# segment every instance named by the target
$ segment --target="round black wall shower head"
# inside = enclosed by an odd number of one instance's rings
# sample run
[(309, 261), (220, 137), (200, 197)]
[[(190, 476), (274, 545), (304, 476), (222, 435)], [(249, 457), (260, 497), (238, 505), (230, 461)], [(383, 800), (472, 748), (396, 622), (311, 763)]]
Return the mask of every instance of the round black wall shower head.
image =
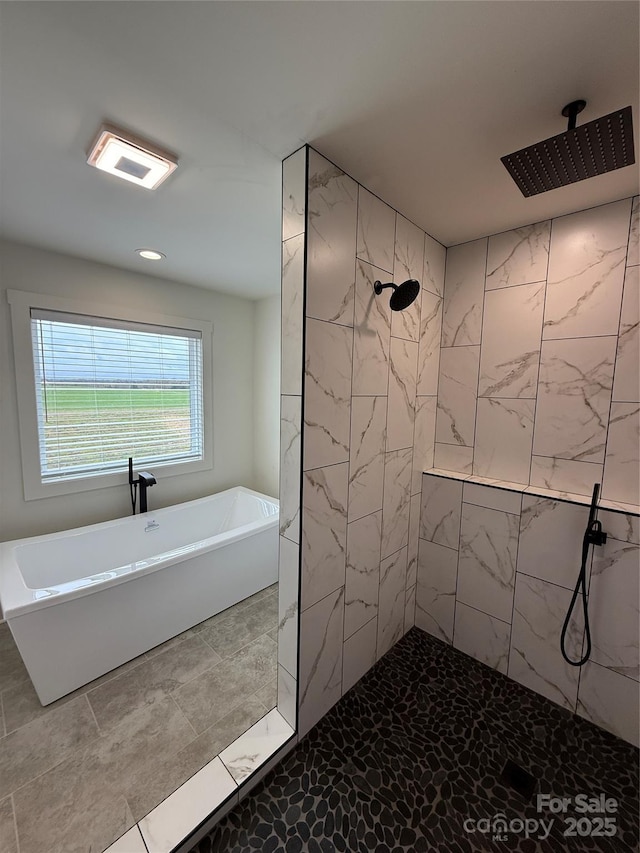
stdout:
[(399, 285), (392, 283), (383, 284), (379, 281), (374, 281), (374, 292), (379, 296), (386, 287), (395, 289), (390, 298), (390, 306), (393, 311), (401, 311), (405, 309), (415, 301), (420, 291), (420, 284), (417, 280), (409, 279)]

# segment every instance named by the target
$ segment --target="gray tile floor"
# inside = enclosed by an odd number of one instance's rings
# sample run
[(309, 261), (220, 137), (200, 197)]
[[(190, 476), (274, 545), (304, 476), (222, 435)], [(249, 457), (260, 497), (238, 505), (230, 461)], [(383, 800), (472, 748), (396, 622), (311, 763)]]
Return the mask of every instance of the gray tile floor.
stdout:
[(276, 704), (277, 638), (277, 583), (44, 708), (40, 705), (6, 624), (0, 625), (0, 852), (9, 853), (84, 853), (102, 851)]

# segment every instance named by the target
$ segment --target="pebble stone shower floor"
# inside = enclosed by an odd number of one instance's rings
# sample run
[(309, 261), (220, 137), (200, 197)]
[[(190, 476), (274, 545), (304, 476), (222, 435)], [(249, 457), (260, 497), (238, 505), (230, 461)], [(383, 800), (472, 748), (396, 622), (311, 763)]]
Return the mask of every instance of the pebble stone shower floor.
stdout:
[[(452, 853), (478, 851), (520, 851), (524, 853), (558, 853), (562, 851), (595, 851), (627, 853), (638, 849), (638, 750), (467, 656), (414, 628), (361, 680), (266, 778), (193, 849), (192, 853), (260, 851), (266, 853), (398, 852)], [(565, 816), (536, 811), (537, 792), (563, 797), (607, 795), (618, 800), (615, 837), (565, 837), (567, 815), (581, 816), (570, 809)], [(555, 819), (549, 837), (542, 839), (543, 832), (511, 833), (501, 842), (484, 833), (464, 831), (465, 819), (492, 818), (500, 813), (511, 819)], [(535, 793), (528, 801), (500, 779), (506, 760), (510, 758), (537, 778)]]

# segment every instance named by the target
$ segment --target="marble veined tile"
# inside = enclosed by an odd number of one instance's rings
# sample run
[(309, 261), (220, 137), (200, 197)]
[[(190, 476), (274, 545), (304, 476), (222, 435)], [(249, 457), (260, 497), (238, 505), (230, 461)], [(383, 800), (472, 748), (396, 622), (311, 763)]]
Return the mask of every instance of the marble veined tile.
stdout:
[(441, 477), (424, 475), (421, 500), (420, 538), (453, 549), (458, 549), (463, 485), (462, 481), (448, 479)]
[[(394, 268), (394, 282), (398, 285), (408, 279), (418, 280), (422, 286), (421, 278), (423, 273), (425, 235), (423, 231), (398, 213), (396, 222)], [(420, 309), (421, 301), (419, 297), (407, 308), (400, 312), (392, 312), (392, 336), (416, 341), (420, 340)]]
[(382, 533), (381, 557), (387, 557), (408, 544), (409, 513), (411, 494), (412, 448), (406, 450), (392, 451), (386, 454), (385, 462)]
[(533, 454), (540, 456), (556, 457), (599, 463), (604, 460), (608, 413), (610, 404), (616, 343), (616, 337), (599, 337), (597, 338), (550, 341), (544, 341), (542, 347), (533, 447)]
[(640, 628), (640, 546), (612, 539), (608, 539), (604, 546), (594, 547), (591, 577), (589, 589), (589, 610), (591, 621), (592, 645), (592, 660), (623, 675), (639, 680), (640, 676), (639, 636)]
[(504, 512), (520, 515), (522, 496), (521, 492), (481, 485), (471, 482), (465, 482), (463, 485), (463, 502)]
[(148, 850), (154, 853), (170, 853), (197, 826), (230, 796), (237, 791), (237, 785), (218, 756), (200, 770), (138, 823)]
[(447, 250), (444, 301), (442, 347), (449, 347), (480, 344), (485, 277), (487, 244), (487, 238), (452, 247)]
[(458, 571), (457, 600), (510, 624), (512, 615), (518, 540), (519, 517), (513, 514), (463, 503), (462, 511)]
[(614, 377), (613, 396), (613, 401), (630, 402), (640, 402), (640, 335), (639, 331), (640, 323), (640, 266), (627, 268), (625, 276), (621, 316)]
[(421, 493), (412, 495), (410, 503), (409, 528), (407, 558), (407, 588), (414, 586), (417, 580), (417, 567), (421, 505)]
[(418, 575), (416, 593), (415, 626), (450, 644), (453, 637), (458, 555), (456, 551), (421, 539), (419, 545)]
[(428, 234), (425, 234), (424, 259), (424, 268), (422, 282), (423, 289), (427, 290), (437, 295), (442, 296), (444, 292), (445, 266), (446, 258), (446, 248)]
[(594, 483), (602, 483), (603, 465), (595, 463), (548, 457), (532, 456), (531, 464), (530, 485), (547, 489), (576, 494), (592, 495)]
[(599, 505), (602, 509), (615, 511), (633, 516), (637, 516), (639, 509), (638, 505), (608, 499), (604, 498), (599, 501)]
[(415, 423), (413, 447), (413, 468), (411, 492), (415, 494), (420, 493), (423, 471), (433, 467), (434, 459), (437, 398), (433, 397), (416, 397)]
[(282, 241), (286, 241), (294, 236), (304, 233), (305, 229), (305, 202), (306, 158), (307, 150), (304, 146), (283, 161)]
[(388, 388), (388, 377), (391, 319), (391, 312), (388, 299), (376, 296), (373, 289), (374, 280), (383, 278), (387, 273), (362, 261), (358, 260), (356, 266), (355, 315), (352, 395), (386, 395)]
[(586, 506), (524, 494), (522, 502), (517, 568), (518, 572), (573, 590), (579, 573), (581, 562), (582, 541), (589, 514)]
[[(565, 708), (575, 711), (578, 687), (579, 669), (565, 662), (560, 651), (560, 635), (572, 593), (557, 586), (517, 573), (508, 675), (525, 686), (545, 696)], [(577, 660), (581, 656), (583, 633), (581, 614), (578, 612), (578, 622), (571, 623), (567, 636), (567, 651), (572, 659)]]
[(241, 784), (246, 779), (256, 770), (278, 749), (293, 735), (294, 731), (278, 711), (274, 708), (252, 726), (220, 753), (220, 759), (237, 784)]
[(398, 284), (407, 279), (416, 279), (420, 281), (424, 267), (424, 253), (425, 233), (418, 227), (401, 215), (397, 214), (396, 223), (394, 265), (394, 278)]
[(349, 524), (347, 530), (347, 549), (346, 572), (344, 637), (349, 638), (378, 613), (378, 599), (380, 580), (380, 561), (382, 518), (382, 512), (376, 512)]
[(479, 346), (442, 347), (440, 357), (440, 372), (438, 392), (438, 404), (436, 428), (436, 442), (455, 444), (472, 447), (474, 443), (476, 404), (480, 350)]
[(631, 207), (631, 199), (625, 199), (554, 219), (552, 228), (543, 335), (546, 340), (587, 336), (617, 335), (628, 238)]
[(478, 392), (479, 396), (514, 398), (535, 398), (536, 394), (541, 342), (541, 333), (544, 305), (545, 281), (487, 292), (485, 296), (481, 353)]
[(304, 277), (304, 233), (288, 240), (282, 244), (281, 345), (281, 394), (300, 395), (302, 391), (303, 353), (302, 341), (303, 335), (303, 299)]
[(357, 183), (311, 148), (309, 152), (306, 305), (307, 316), (347, 325), (353, 325), (354, 315), (354, 258), (356, 242), (357, 196)]
[(597, 517), (601, 522), (604, 530), (610, 538), (625, 542), (640, 545), (640, 516), (606, 510), (598, 509)]
[[(482, 478), (471, 477), (469, 474), (462, 473), (446, 469), (439, 468), (435, 466), (432, 468), (425, 472), (425, 474), (436, 477), (465, 481), (471, 479), (476, 482), (484, 479)], [(484, 480), (488, 484), (493, 484), (495, 480)]]
[(502, 480), (523, 483), (528, 482), (533, 435), (535, 400), (525, 399), (479, 398), (477, 402), (477, 417), (473, 469), (473, 473), (480, 476)]
[(393, 275), (396, 214), (395, 210), (361, 186), (359, 186), (358, 199), (357, 246), (356, 256), (386, 271), (389, 275)]
[(636, 505), (640, 504), (640, 404), (614, 402), (611, 406), (602, 492), (602, 497), (613, 500)]
[(300, 696), (298, 730), (299, 736), (304, 736), (327, 712), (341, 697), (342, 683), (343, 624), (344, 610), (344, 591), (341, 587), (301, 614), (300, 635), (300, 673), (299, 686)]
[(488, 242), (486, 285), (486, 290), (543, 281), (547, 278), (551, 221), (537, 223), (490, 236)]
[(453, 642), (454, 647), (506, 675), (508, 665), (511, 625), (457, 601), (455, 611), (455, 616)]
[(417, 583), (412, 586), (407, 588), (405, 598), (404, 633), (406, 634), (415, 624), (416, 594)]
[(391, 337), (387, 420), (387, 451), (412, 447), (413, 442), (418, 352), (418, 343)]
[[(568, 502), (584, 506), (589, 506), (591, 502), (590, 496), (582, 495), (559, 490), (548, 489), (538, 486), (528, 486), (524, 489), (524, 493), (553, 500)], [(628, 507), (628, 505), (621, 505), (621, 507)], [(602, 505), (602, 500), (599, 504)]]
[(442, 317), (442, 298), (424, 289), (421, 295), (422, 303), (419, 349), (417, 393), (422, 396), (436, 395), (438, 391), (438, 381)]
[(631, 221), (629, 236), (627, 259), (627, 266), (637, 265), (640, 264), (640, 196), (633, 197)]
[(299, 546), (282, 537), (280, 538), (278, 595), (279, 599), (278, 634), (278, 662), (295, 678), (297, 671), (298, 619), (299, 555)]
[(589, 660), (581, 670), (580, 685), (578, 697), (577, 714), (587, 719), (637, 747), (640, 746), (640, 730), (638, 726), (638, 719), (640, 715), (639, 695), (637, 682)]
[(148, 853), (148, 852), (137, 824), (129, 830), (108, 848), (104, 853)]
[(455, 445), (440, 443), (436, 443), (434, 453), (434, 468), (442, 470), (448, 473), (467, 476), (471, 475), (473, 466), (473, 456), (474, 452), (472, 447), (466, 447), (459, 445)]
[(347, 461), (349, 457), (349, 444), (353, 329), (308, 318), (306, 340), (306, 377), (304, 413), (305, 421), (304, 470)]
[(280, 534), (295, 542), (299, 542), (300, 528), (300, 502), (301, 436), (301, 396), (281, 396), (280, 446), (280, 497), (279, 518)]
[(386, 433), (387, 397), (353, 397), (351, 409), (351, 453), (349, 467), (349, 500), (348, 511), (349, 521), (362, 517), (382, 508), (383, 498), (384, 464)]
[(401, 550), (382, 560), (380, 567), (380, 580), (379, 603), (377, 622), (377, 657), (378, 661), (403, 635), (404, 631), (405, 601), (407, 564), (407, 548), (403, 546)]
[(343, 695), (360, 680), (360, 678), (376, 663), (377, 619), (374, 617), (344, 642), (343, 651), (343, 678), (342, 691)]
[(306, 472), (303, 479), (302, 569), (301, 609), (304, 610), (340, 587), (344, 586), (345, 578), (347, 523), (348, 463), (344, 463)]
[(277, 707), (279, 711), (292, 728), (296, 728), (297, 718), (296, 710), (297, 702), (296, 694), (297, 692), (297, 681), (280, 663), (278, 667), (277, 688)]

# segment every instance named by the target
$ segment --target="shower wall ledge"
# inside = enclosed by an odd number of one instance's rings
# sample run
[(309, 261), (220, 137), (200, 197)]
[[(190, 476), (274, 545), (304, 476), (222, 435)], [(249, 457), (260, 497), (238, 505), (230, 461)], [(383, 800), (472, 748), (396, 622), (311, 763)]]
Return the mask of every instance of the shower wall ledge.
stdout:
[[(591, 502), (591, 496), (572, 493), (558, 490), (548, 489), (541, 487), (461, 473), (438, 468), (431, 468), (422, 472), (427, 475), (462, 481), (475, 484), (561, 501), (589, 506)], [(598, 503), (598, 508), (632, 515), (640, 516), (640, 506), (621, 502), (599, 498)]]

